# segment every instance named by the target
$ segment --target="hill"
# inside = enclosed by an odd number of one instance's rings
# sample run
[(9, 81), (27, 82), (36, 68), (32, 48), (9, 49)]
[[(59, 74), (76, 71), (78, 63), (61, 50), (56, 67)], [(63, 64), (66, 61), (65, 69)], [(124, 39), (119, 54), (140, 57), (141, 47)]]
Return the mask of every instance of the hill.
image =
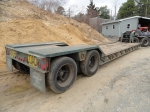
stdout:
[(72, 19), (59, 15), (53, 14), (44, 10), (40, 9), (32, 4), (28, 2), (25, 0), (1, 0), (0, 3), (0, 41), (0, 64), (5, 64), (5, 49), (4, 49), (6, 44), (24, 43), (45, 42), (52, 41), (56, 41), (65, 42), (70, 45), (81, 44), (90, 44), (101, 43), (105, 43), (110, 42), (98, 32), (96, 31), (86, 24), (82, 23), (80, 23)]

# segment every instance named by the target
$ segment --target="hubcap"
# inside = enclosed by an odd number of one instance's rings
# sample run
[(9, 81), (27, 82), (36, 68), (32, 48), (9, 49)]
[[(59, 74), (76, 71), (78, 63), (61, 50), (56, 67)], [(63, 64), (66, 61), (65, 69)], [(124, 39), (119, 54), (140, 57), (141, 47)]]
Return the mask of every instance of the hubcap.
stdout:
[(62, 66), (59, 70), (59, 71), (57, 75), (57, 81), (58, 85), (62, 84), (63, 83), (68, 79), (69, 75), (69, 67), (66, 65)]
[(93, 68), (93, 67), (95, 63), (95, 57), (93, 55), (89, 61), (89, 67), (92, 68)]

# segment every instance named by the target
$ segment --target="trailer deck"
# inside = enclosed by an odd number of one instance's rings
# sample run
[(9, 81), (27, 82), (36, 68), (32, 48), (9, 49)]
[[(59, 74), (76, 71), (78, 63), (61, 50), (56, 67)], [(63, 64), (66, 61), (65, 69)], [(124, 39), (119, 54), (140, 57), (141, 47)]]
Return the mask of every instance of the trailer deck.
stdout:
[[(58, 93), (62, 93), (69, 89), (69, 88), (73, 83), (76, 79), (77, 73), (80, 69), (83, 74), (87, 76), (92, 76), (96, 73), (99, 66), (111, 61), (137, 49), (140, 47), (140, 43), (121, 43), (119, 42), (106, 44), (104, 45), (96, 44), (98, 45), (80, 45), (68, 46), (67, 44), (59, 42), (51, 42), (50, 43), (46, 43), (24, 44), (20, 44), (6, 45), (6, 58), (7, 68), (11, 71), (13, 71), (13, 67), (14, 67), (19, 70), (28, 73), (30, 73), (30, 76), (31, 84), (36, 88), (43, 92), (46, 92), (46, 86), (47, 86), (55, 92)], [(45, 85), (47, 81), (48, 85)]]
[(128, 43), (114, 42), (116, 43), (112, 43), (103, 45), (99, 45), (99, 46), (105, 55), (107, 56), (111, 54), (113, 54), (117, 52), (123, 51), (123, 50), (127, 49), (137, 46), (141, 45), (138, 43)]

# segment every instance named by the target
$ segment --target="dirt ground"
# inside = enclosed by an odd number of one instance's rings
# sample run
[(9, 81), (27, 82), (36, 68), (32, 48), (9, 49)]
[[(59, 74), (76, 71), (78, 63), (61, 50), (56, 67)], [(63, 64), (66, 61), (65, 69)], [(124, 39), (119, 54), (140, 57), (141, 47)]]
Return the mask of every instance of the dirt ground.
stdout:
[(98, 71), (94, 76), (89, 78), (79, 74), (73, 86), (66, 92), (62, 94), (57, 94), (49, 90), (49, 91), (44, 94), (30, 85), (29, 79), (28, 75), (17, 72), (13, 74), (5, 73), (7, 75), (3, 75), (0, 72), (0, 112), (42, 112), (40, 111), (49, 112), (81, 112), (150, 112), (150, 47), (146, 48), (140, 48), (137, 50), (111, 62), (100, 67)]

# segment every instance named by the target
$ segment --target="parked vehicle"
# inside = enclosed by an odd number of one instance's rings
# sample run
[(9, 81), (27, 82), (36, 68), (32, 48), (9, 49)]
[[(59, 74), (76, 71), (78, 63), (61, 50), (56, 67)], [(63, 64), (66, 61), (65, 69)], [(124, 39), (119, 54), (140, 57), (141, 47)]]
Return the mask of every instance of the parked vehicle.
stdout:
[(122, 34), (122, 35), (119, 41), (123, 42), (136, 43), (141, 43), (142, 48), (143, 47), (148, 47), (146, 46), (150, 45), (150, 33), (148, 29), (148, 27), (140, 27), (135, 31), (136, 30), (131, 31), (127, 31), (123, 33)]
[(30, 75), (30, 80), (32, 85), (36, 88), (43, 92), (46, 92), (46, 87), (50, 88), (52, 90), (57, 93), (62, 93), (66, 91), (71, 87), (75, 80), (77, 76), (77, 73), (81, 71), (83, 74), (89, 77), (94, 75), (97, 71), (99, 67), (99, 65), (102, 65), (115, 59), (139, 48), (141, 44), (137, 43), (123, 43), (119, 42), (102, 45), (96, 44), (98, 45), (81, 45), (69, 46), (65, 43), (57, 42), (51, 42), (50, 43), (46, 43), (24, 44), (18, 44), (6, 45), (6, 59), (7, 67), (11, 72), (15, 68), (20, 71), (31, 74)]

